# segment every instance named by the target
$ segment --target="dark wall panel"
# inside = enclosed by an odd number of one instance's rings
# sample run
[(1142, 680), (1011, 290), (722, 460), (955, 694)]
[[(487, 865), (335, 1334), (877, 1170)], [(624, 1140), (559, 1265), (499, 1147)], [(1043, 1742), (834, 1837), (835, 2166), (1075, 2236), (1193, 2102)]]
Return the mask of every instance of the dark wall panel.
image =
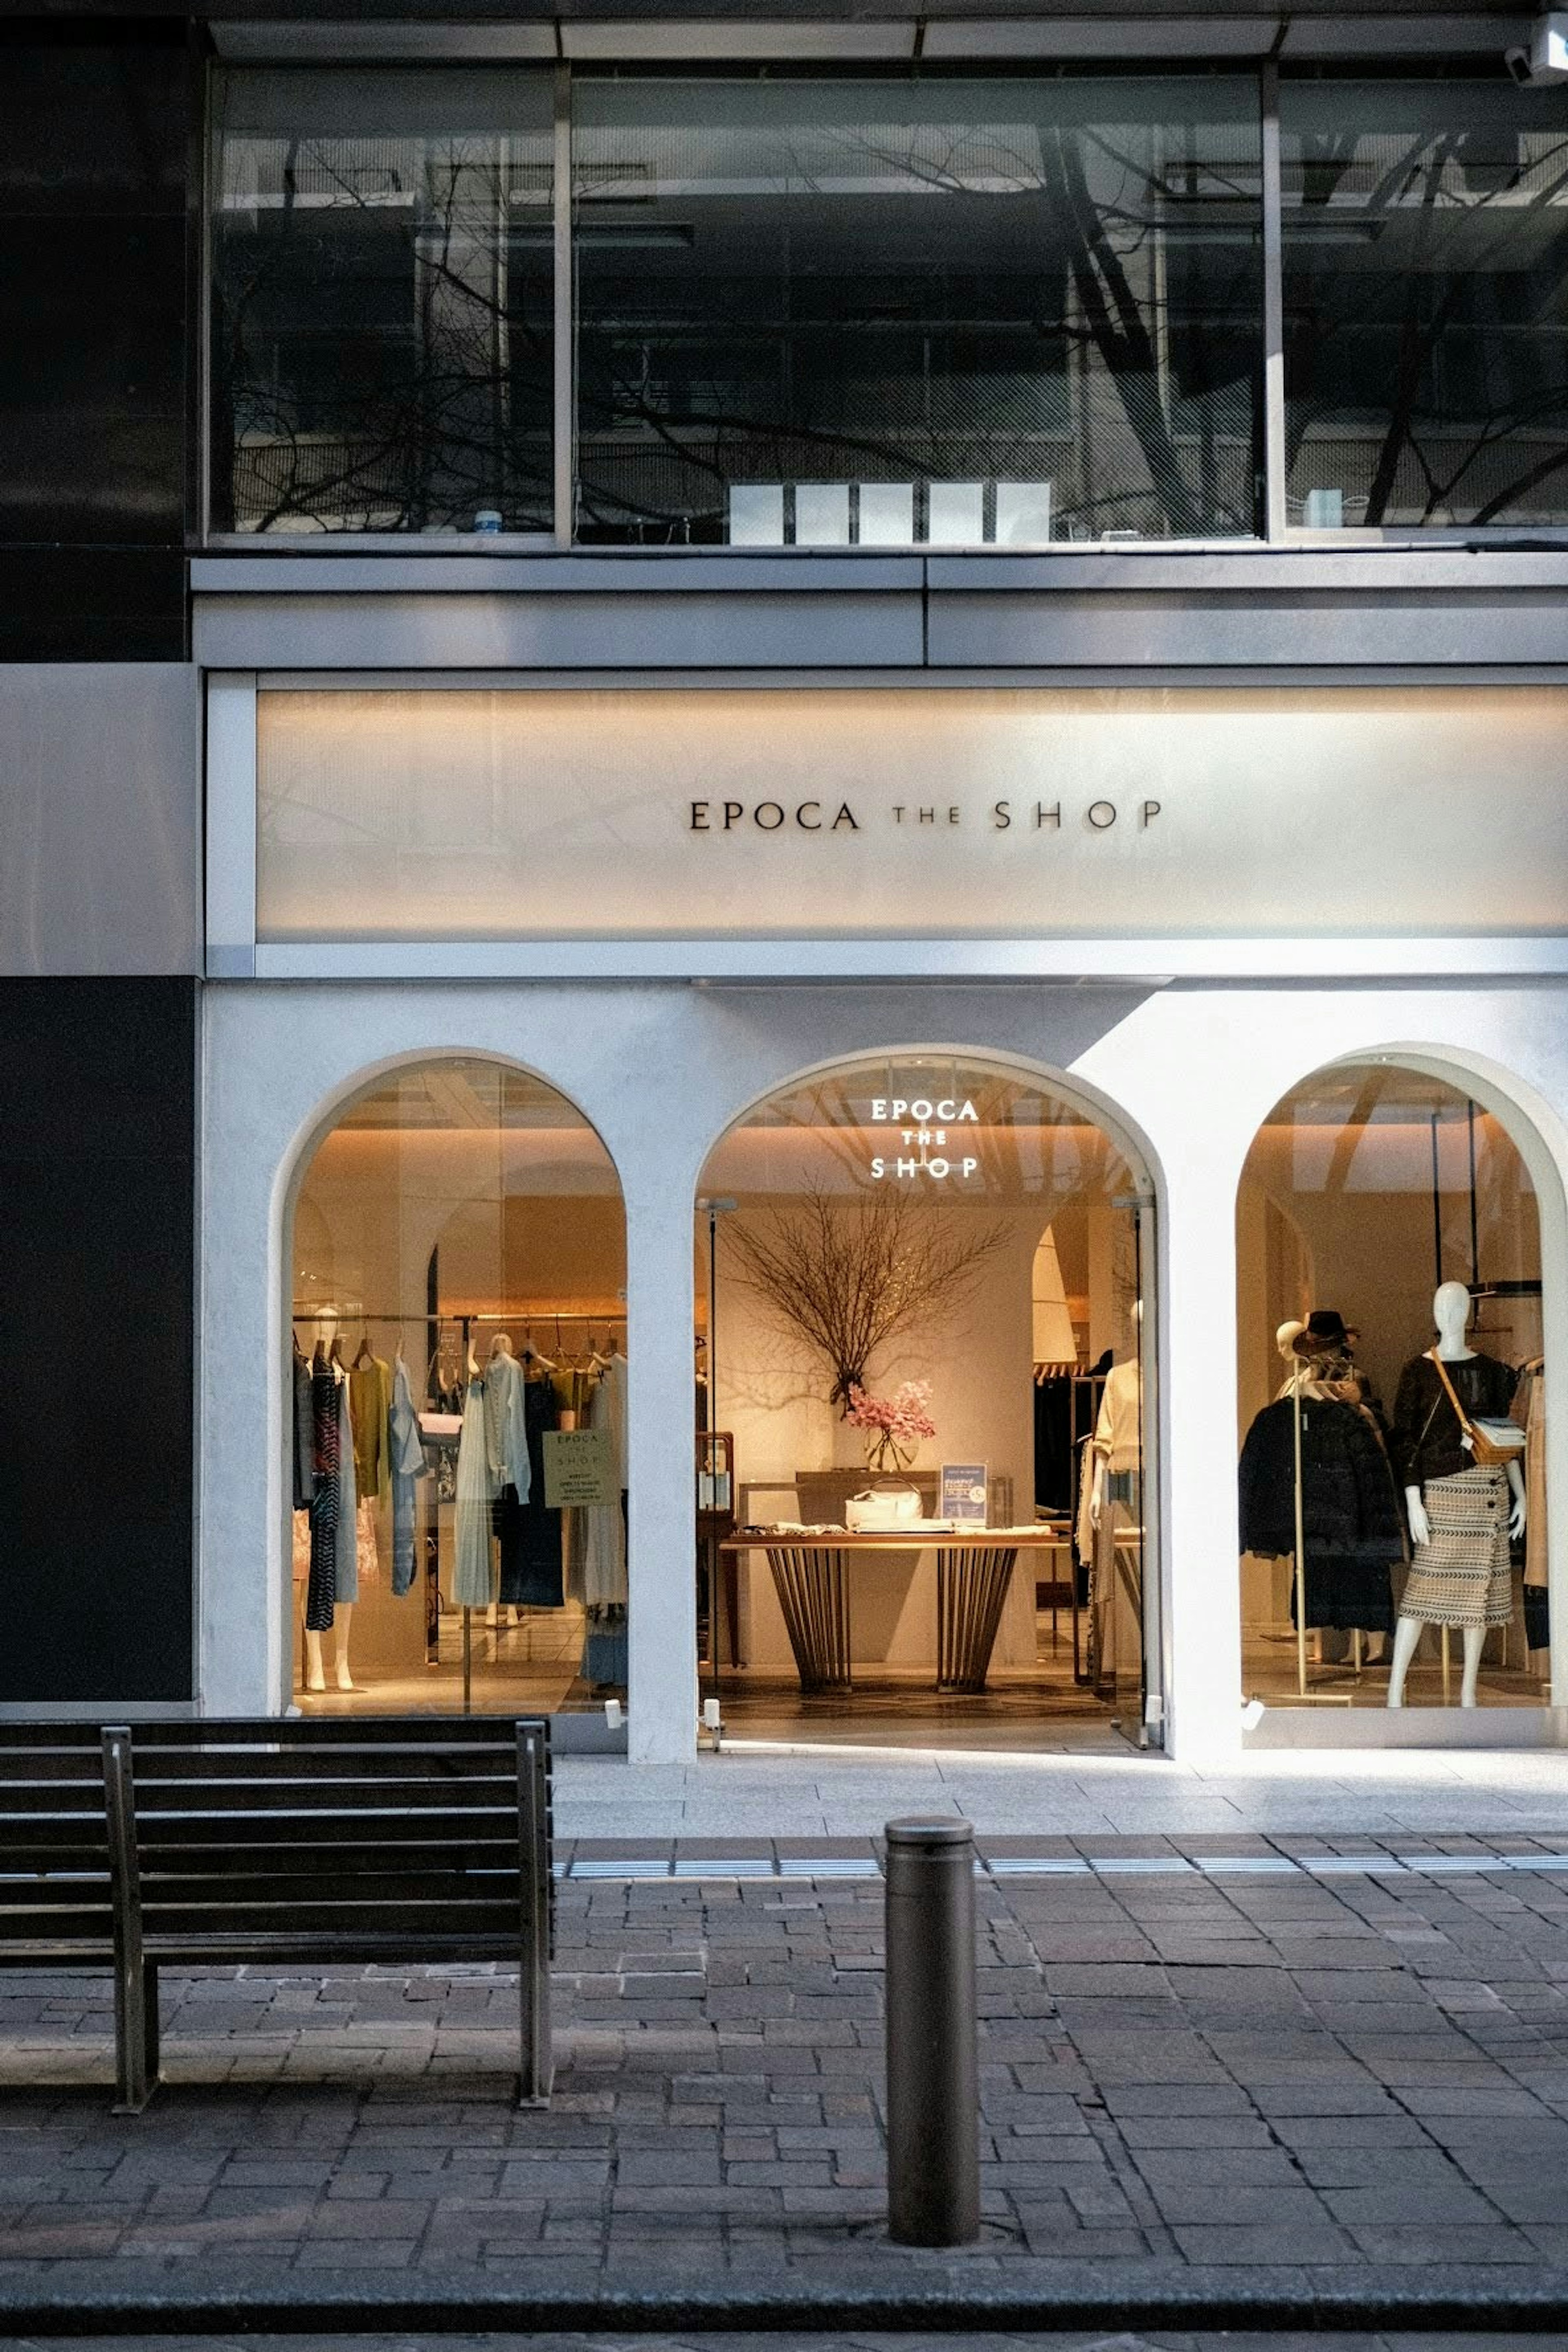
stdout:
[(0, 1643), (0, 1702), (177, 1702), (192, 1696), (196, 989), (190, 981), (0, 981), (0, 1583), (5, 1632)]
[(94, 40), (0, 26), (0, 659), (179, 659), (184, 649), (187, 335), (192, 71), (179, 26), (102, 26)]

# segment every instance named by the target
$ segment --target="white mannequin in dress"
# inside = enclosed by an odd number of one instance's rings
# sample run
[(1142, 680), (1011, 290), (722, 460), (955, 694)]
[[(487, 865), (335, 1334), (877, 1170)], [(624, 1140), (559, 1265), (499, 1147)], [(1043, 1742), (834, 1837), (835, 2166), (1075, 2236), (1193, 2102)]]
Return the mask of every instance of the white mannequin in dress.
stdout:
[[(1469, 1361), (1476, 1352), (1467, 1343), (1466, 1334), (1474, 1305), (1467, 1286), (1457, 1281), (1441, 1284), (1434, 1297), (1433, 1312), (1437, 1337), (1436, 1353), (1445, 1363)], [(1397, 1621), (1388, 1699), (1389, 1708), (1403, 1708), (1406, 1675), (1425, 1621), (1401, 1615)], [(1485, 1627), (1463, 1627), (1464, 1664), (1460, 1702), (1462, 1707), (1476, 1706), (1479, 1670), (1486, 1633)], [(1405, 1490), (1411, 1537), (1418, 1547), (1428, 1541), (1429, 1525), (1420, 1486), (1409, 1486)], [(1505, 1470), (1515, 1500), (1510, 1521), (1510, 1537), (1523, 1533), (1526, 1505), (1522, 1469), (1510, 1460)]]

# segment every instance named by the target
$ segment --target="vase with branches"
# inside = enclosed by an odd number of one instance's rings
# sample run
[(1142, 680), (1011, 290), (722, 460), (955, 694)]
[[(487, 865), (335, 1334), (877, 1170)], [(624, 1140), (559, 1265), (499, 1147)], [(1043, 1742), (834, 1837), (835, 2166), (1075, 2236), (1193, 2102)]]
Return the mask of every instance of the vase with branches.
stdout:
[(929, 1381), (906, 1381), (890, 1397), (872, 1396), (857, 1384), (851, 1388), (846, 1422), (868, 1434), (868, 1468), (874, 1473), (908, 1470), (922, 1439), (937, 1435), (936, 1425), (929, 1412), (931, 1385)]
[(828, 1399), (849, 1420), (854, 1390), (865, 1390), (867, 1369), (875, 1354), (918, 1325), (957, 1308), (972, 1296), (984, 1267), (1005, 1238), (1006, 1227), (1000, 1220), (975, 1230), (928, 1217), (911, 1193), (891, 1190), (849, 1201), (813, 1185), (795, 1204), (770, 1209), (755, 1224), (732, 1226), (726, 1232), (726, 1248), (740, 1277), (783, 1324), (827, 1361), (833, 1375)]

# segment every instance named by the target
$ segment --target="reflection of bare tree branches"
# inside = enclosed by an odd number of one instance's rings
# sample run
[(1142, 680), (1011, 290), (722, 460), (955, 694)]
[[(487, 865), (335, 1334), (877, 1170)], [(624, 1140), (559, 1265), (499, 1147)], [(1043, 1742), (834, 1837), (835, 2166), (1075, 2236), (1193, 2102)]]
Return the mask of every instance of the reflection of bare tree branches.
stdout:
[(726, 1228), (726, 1247), (738, 1265), (739, 1278), (765, 1302), (777, 1318), (828, 1360), (835, 1377), (828, 1401), (847, 1409), (850, 1385), (862, 1384), (875, 1352), (917, 1323), (953, 1308), (969, 1297), (984, 1265), (1006, 1238), (1006, 1226), (999, 1222), (975, 1233), (932, 1221), (910, 1193), (889, 1191), (849, 1203), (813, 1186), (795, 1207), (771, 1209), (759, 1227)]
[[(1360, 507), (1367, 525), (1385, 524), (1400, 507), (1416, 506), (1415, 522), (1441, 520), (1473, 502), (1472, 522), (1488, 524), (1568, 465), (1568, 444), (1560, 429), (1568, 390), (1560, 374), (1543, 388), (1510, 367), (1513, 341), (1494, 337), (1473, 366), (1483, 413), (1466, 417), (1442, 382), (1453, 336), (1485, 332), (1473, 307), (1478, 290), (1509, 284), (1535, 218), (1548, 217), (1568, 187), (1568, 144), (1557, 143), (1500, 170), (1496, 185), (1479, 190), (1456, 184), (1467, 161), (1468, 132), (1420, 131), (1404, 139), (1386, 162), (1376, 161), (1376, 141), (1364, 131), (1302, 136), (1299, 165), (1305, 203), (1291, 229), (1288, 290), (1298, 337), (1310, 333), (1315, 367), (1326, 379), (1323, 394), (1291, 398), (1286, 458), (1291, 467), (1318, 431), (1355, 410), (1322, 362), (1335, 343), (1368, 332), (1393, 337), (1394, 359)], [(1317, 222), (1363, 230), (1372, 243), (1404, 220), (1415, 252), (1400, 251), (1400, 267), (1346, 275), (1334, 240), (1314, 242)], [(1483, 461), (1518, 437), (1518, 463), (1500, 485), (1476, 475)], [(1372, 181), (1359, 200), (1344, 189), (1347, 178), (1371, 162)], [(1371, 290), (1390, 303), (1373, 315), (1353, 299)], [(1413, 470), (1421, 490), (1413, 501), (1406, 488)], [(1531, 426), (1552, 435), (1544, 450)]]
[(470, 527), (480, 506), (545, 520), (550, 457), (548, 265), (520, 268), (513, 253), (511, 175), (492, 138), (405, 143), (408, 154), (368, 161), (354, 142), (289, 141), (271, 170), (276, 199), (248, 228), (225, 212), (217, 220), (215, 353), (221, 415), (215, 429), (215, 479), (233, 486), (234, 520), (245, 530)]

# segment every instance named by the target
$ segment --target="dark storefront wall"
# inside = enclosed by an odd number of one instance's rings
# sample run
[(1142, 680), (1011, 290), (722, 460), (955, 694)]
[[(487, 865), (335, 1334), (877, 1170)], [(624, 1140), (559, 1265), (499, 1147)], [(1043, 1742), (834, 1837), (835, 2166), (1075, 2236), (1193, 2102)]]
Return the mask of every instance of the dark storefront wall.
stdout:
[(14, 329), (0, 346), (0, 412), (6, 452), (0, 468), (0, 658), (16, 661), (178, 660), (184, 652), (185, 434), (192, 70), (184, 26), (179, 21), (39, 25), (0, 25), (0, 299)]
[(0, 1644), (0, 1704), (187, 1703), (193, 1691), (193, 1443), (196, 985), (191, 979), (0, 981), (0, 1223), (6, 1245), (0, 1297), (0, 1492), (5, 1498), (0, 1538), (6, 1633)]

